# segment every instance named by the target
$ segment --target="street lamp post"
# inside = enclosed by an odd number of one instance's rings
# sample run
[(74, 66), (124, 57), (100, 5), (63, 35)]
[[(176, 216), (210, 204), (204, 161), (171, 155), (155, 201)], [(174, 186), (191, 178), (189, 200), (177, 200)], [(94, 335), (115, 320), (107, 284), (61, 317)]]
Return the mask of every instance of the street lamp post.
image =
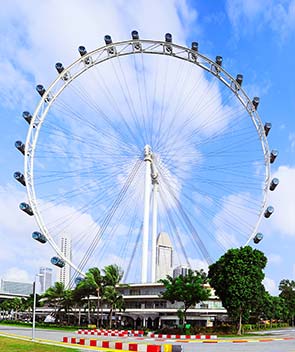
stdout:
[(37, 276), (40, 277), (45, 276), (42, 274), (36, 274), (35, 277), (35, 279), (33, 283), (33, 312), (32, 329), (32, 340), (36, 339), (35, 338), (35, 332), (36, 314), (36, 280)]

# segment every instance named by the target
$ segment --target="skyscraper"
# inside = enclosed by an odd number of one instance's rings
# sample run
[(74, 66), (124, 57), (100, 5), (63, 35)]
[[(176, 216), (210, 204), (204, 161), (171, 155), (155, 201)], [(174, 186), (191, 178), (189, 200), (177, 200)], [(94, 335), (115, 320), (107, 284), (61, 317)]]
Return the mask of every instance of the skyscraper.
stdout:
[(44, 293), (48, 288), (52, 286), (52, 276), (53, 270), (50, 268), (44, 267), (40, 267), (39, 274), (43, 275), (41, 276), (39, 276), (39, 280), (41, 289), (41, 293)]
[(189, 268), (188, 266), (180, 265), (173, 269), (173, 278), (175, 278), (181, 275), (184, 276), (186, 276), (188, 273)]
[[(60, 242), (60, 249), (61, 251), (67, 259), (72, 260), (72, 244), (71, 237), (66, 235), (62, 235), (61, 234), (59, 244)], [(63, 283), (66, 288), (69, 284), (71, 276), (71, 268), (66, 262), (66, 265), (62, 268), (58, 268), (57, 271), (57, 281)]]
[(167, 275), (172, 275), (173, 257), (173, 250), (171, 242), (168, 234), (164, 232), (160, 232), (157, 239), (156, 250), (156, 282), (160, 279), (166, 278)]

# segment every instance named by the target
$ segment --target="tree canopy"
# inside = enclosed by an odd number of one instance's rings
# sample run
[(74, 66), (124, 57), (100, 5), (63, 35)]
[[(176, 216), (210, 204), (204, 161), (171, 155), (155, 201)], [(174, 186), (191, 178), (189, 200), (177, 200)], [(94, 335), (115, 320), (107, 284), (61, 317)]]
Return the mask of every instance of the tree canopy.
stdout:
[(227, 310), (228, 314), (234, 321), (238, 323), (238, 334), (241, 334), (242, 318), (247, 319), (250, 313), (260, 302), (261, 297), (264, 297), (265, 288), (262, 283), (264, 276), (263, 270), (266, 266), (267, 260), (263, 252), (256, 249), (253, 250), (249, 245), (238, 249), (230, 249), (215, 263), (209, 266), (209, 271), (208, 275), (210, 284), (214, 289), (221, 300), (223, 305)]
[(285, 302), (287, 309), (287, 314), (288, 316), (291, 320), (292, 326), (294, 326), (295, 306), (295, 281), (285, 279), (280, 281), (279, 288), (280, 292), (279, 297), (283, 298)]
[(207, 283), (207, 278), (206, 274), (203, 270), (199, 271), (194, 271), (189, 268), (187, 275), (181, 275), (174, 278), (168, 275), (166, 279), (159, 280), (159, 282), (163, 283), (165, 287), (165, 291), (161, 293), (160, 297), (169, 301), (172, 303), (176, 302), (183, 302), (184, 305), (183, 310), (183, 316), (186, 321), (186, 313), (189, 308), (195, 305), (200, 302), (208, 299), (210, 295), (210, 289), (203, 286)]

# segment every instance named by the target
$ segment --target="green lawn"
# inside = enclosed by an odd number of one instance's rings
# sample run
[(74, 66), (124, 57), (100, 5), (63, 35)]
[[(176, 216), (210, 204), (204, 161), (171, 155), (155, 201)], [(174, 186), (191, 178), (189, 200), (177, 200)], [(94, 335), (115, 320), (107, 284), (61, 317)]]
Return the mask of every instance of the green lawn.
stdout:
[(25, 341), (22, 340), (3, 337), (0, 336), (0, 351), (11, 352), (69, 352), (69, 351), (73, 352), (77, 352), (80, 350), (76, 349), (69, 349), (64, 347), (60, 347), (47, 345)]

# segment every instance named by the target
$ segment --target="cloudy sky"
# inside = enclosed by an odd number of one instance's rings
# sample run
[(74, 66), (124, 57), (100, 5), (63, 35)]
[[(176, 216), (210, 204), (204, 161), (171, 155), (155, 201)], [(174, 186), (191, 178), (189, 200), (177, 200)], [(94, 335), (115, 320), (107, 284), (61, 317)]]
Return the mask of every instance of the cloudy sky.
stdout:
[[(172, 33), (174, 42), (187, 46), (193, 41), (199, 42), (199, 52), (213, 59), (218, 55), (222, 55), (224, 68), (233, 74), (244, 73), (244, 88), (250, 97), (260, 96), (259, 114), (263, 122), (268, 121), (272, 122), (272, 129), (268, 137), (270, 148), (279, 150), (279, 157), (271, 168), (272, 176), (281, 179), (277, 191), (270, 194), (268, 203), (274, 206), (275, 212), (268, 221), (262, 221), (259, 229), (265, 236), (259, 247), (268, 257), (265, 284), (270, 293), (277, 293), (277, 287), (281, 278), (295, 279), (295, 262), (293, 252), (295, 241), (295, 90), (293, 65), (295, 50), (295, 0), (263, 0), (199, 1), (173, 0), (105, 1), (101, 0), (71, 1), (22, 1), (12, 0), (2, 6), (0, 16), (0, 71), (0, 102), (2, 121), (1, 135), (0, 174), (0, 232), (1, 240), (0, 257), (1, 263), (0, 278), (15, 280), (32, 281), (40, 266), (48, 265), (48, 259), (53, 253), (49, 246), (39, 249), (31, 239), (31, 232), (37, 229), (34, 219), (21, 212), (17, 205), (26, 198), (24, 190), (12, 177), (14, 171), (23, 170), (23, 159), (13, 146), (17, 139), (25, 140), (28, 126), (20, 116), (24, 110), (34, 111), (38, 101), (34, 86), (41, 82), (47, 87), (56, 77), (55, 62), (62, 61), (66, 67), (77, 58), (77, 47), (82, 44), (91, 50), (103, 45), (104, 34), (111, 34), (114, 42), (130, 38), (130, 32), (135, 29), (139, 31), (141, 38), (162, 40), (166, 32)], [(92, 225), (93, 217), (84, 214), (82, 221)], [(61, 205), (60, 212), (67, 212)]]

